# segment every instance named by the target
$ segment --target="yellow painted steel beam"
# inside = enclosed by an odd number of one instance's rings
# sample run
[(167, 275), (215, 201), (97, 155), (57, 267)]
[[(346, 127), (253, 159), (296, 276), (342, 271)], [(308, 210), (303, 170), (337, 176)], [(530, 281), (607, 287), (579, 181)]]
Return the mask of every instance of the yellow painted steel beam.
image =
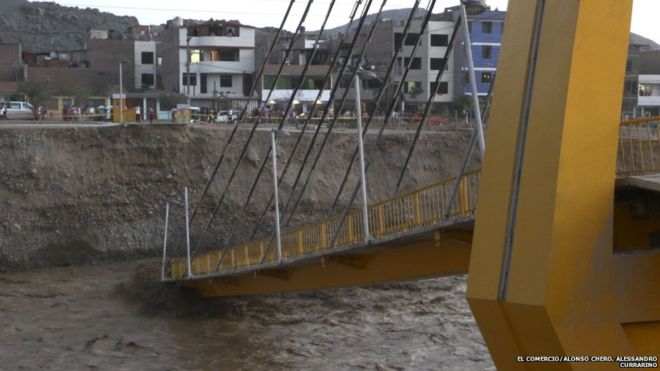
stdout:
[(516, 356), (567, 355), (642, 355), (648, 351), (660, 352), (660, 320), (659, 295), (653, 293), (660, 283), (660, 261), (657, 251), (650, 250), (643, 255), (616, 255), (613, 246), (614, 194), (620, 113), (632, 7), (632, 0), (510, 0), (498, 70), (479, 196), (478, 211), (468, 282), (468, 301), (498, 368), (503, 370), (526, 369), (551, 370), (616, 369), (617, 364), (563, 363), (516, 363)]
[(470, 253), (470, 245), (464, 241), (469, 239), (465, 232), (448, 232), (437, 233), (435, 240), (391, 248), (377, 249), (373, 252), (357, 256), (350, 255), (311, 259), (306, 263), (293, 267), (279, 268), (273, 273), (265, 271), (227, 278), (218, 278), (187, 282), (183, 284), (197, 289), (200, 294), (207, 297), (252, 295), (313, 290), (328, 288), (371, 285), (379, 283), (462, 274), (467, 273)]

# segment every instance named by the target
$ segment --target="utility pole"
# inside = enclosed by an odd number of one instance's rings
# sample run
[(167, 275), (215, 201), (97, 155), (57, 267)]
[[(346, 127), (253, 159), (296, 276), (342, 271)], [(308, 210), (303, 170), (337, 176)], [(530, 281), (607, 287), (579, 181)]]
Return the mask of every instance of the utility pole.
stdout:
[(359, 153), (360, 177), (362, 196), (363, 232), (365, 244), (368, 244), (370, 240), (369, 221), (368, 206), (367, 185), (364, 150), (363, 139), (362, 114), (361, 103), (361, 97), (360, 74), (356, 73), (354, 78), (355, 100), (357, 120), (357, 129)]
[(277, 136), (278, 134), (276, 130), (273, 130), (271, 135), (272, 159), (272, 167), (273, 177), (274, 193), (275, 215), (276, 240), (277, 254), (277, 260), (278, 264), (282, 263), (282, 250), (281, 237), (280, 214), (279, 205), (278, 182), (277, 159)]
[(187, 69), (186, 76), (186, 89), (187, 103), (189, 108), (191, 104), (190, 93), (190, 86), (191, 82), (190, 69), (190, 61), (191, 57), (190, 48), (190, 42), (192, 37), (190, 35), (190, 31), (188, 28), (187, 35), (187, 52), (186, 71)]
[(482, 119), (475, 74), (474, 64), (469, 26), (468, 15), (466, 9), (465, 3), (461, 0), (461, 16), (463, 24), (465, 43), (465, 48), (471, 87), (473, 105), (473, 113), (475, 117), (475, 127), (480, 155), (483, 157), (485, 149), (485, 142)]

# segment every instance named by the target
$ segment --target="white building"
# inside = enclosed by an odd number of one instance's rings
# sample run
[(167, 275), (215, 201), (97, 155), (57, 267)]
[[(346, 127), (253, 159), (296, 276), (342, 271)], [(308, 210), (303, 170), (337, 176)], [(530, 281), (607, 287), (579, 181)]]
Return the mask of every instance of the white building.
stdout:
[(219, 98), (235, 101), (244, 100), (249, 97), (255, 71), (255, 27), (244, 25), (237, 21), (211, 21), (200, 23), (188, 23), (178, 18), (169, 22), (161, 38), (161, 55), (163, 59), (163, 86), (165, 90), (177, 92), (190, 98), (192, 105), (212, 108)]
[(638, 113), (642, 116), (656, 116), (660, 114), (660, 75), (643, 75), (639, 74), (638, 105)]
[(156, 41), (134, 41), (134, 52), (135, 58), (134, 62), (135, 70), (135, 89), (156, 89), (157, 67)]
[[(428, 102), (431, 92), (435, 90), (435, 81), (441, 67), (445, 63), (444, 59), (454, 26), (453, 20), (445, 14), (438, 14), (433, 16), (427, 27), (426, 31), (422, 36), (404, 86), (405, 99), (407, 103), (413, 103), (422, 104)], [(400, 79), (407, 64), (411, 53), (422, 23), (422, 19), (415, 19), (405, 40), (403, 40), (404, 25), (400, 24), (394, 27), (394, 51), (400, 42), (404, 44), (397, 62), (394, 75), (394, 80)], [(454, 69), (454, 58), (449, 57), (434, 102), (441, 105), (451, 103), (453, 99)]]

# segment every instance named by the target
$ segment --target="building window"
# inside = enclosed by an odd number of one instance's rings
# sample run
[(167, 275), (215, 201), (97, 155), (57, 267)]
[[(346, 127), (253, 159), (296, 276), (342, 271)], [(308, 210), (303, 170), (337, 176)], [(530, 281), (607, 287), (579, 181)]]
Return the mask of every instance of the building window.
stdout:
[(410, 46), (415, 45), (415, 43), (420, 34), (417, 33), (408, 33), (406, 37), (405, 44), (405, 45)]
[[(291, 90), (295, 89), (299, 82), (299, 76), (280, 76), (275, 87), (276, 90)], [(263, 86), (265, 90), (270, 90), (275, 82), (275, 75), (265, 75), (263, 81)]]
[(403, 58), (399, 57), (400, 58), (397, 58), (395, 65), (395, 73), (396, 75), (400, 75), (403, 74), (404, 65), (403, 64)]
[(482, 58), (485, 59), (491, 59), (492, 57), (492, 46), (487, 45), (483, 45), (485, 46), (482, 46)]
[(201, 61), (217, 62), (218, 61), (227, 61), (231, 62), (240, 61), (240, 50), (236, 48), (223, 48), (221, 49), (206, 49), (201, 52)]
[(644, 97), (654, 96), (653, 95), (653, 85), (645, 84), (639, 84), (639, 96)]
[(240, 50), (238, 49), (220, 49), (215, 51), (217, 55), (215, 60), (220, 61), (236, 61), (234, 62), (240, 61)]
[[(413, 70), (420, 70), (422, 67), (422, 62), (420, 57), (415, 57), (417, 58), (413, 58), (412, 63), (410, 69)], [(410, 62), (410, 58), (405, 58), (405, 65), (408, 66)]]
[(190, 58), (189, 62), (193, 64), (199, 64), (202, 59), (202, 55), (201, 50), (190, 50)]
[(142, 52), (141, 55), (141, 64), (150, 65), (154, 64), (154, 53), (152, 52)]
[(492, 83), (493, 74), (490, 72), (482, 72), (481, 75), (481, 82), (484, 83)]
[(143, 87), (150, 87), (154, 86), (154, 75), (152, 74), (142, 74), (141, 77), (141, 83)]
[(343, 89), (346, 89), (351, 87), (351, 79), (347, 76), (342, 76), (339, 81), (339, 87)]
[(201, 94), (207, 94), (208, 92), (208, 74), (204, 73), (201, 73), (200, 76), (200, 90)]
[(431, 66), (431, 70), (440, 70), (445, 62), (445, 59), (443, 58), (431, 58), (430, 62)]
[(482, 22), (482, 33), (486, 34), (490, 34), (492, 33), (493, 23), (491, 22)]
[[(187, 73), (183, 73), (183, 77), (182, 78), (184, 87), (185, 86), (196, 86), (197, 84), (197, 74), (195, 73), (191, 73), (189, 77), (191, 78), (189, 79), (188, 80), (188, 75)], [(190, 83), (187, 82), (190, 81)]]
[[(443, 95), (448, 94), (448, 83), (446, 82), (441, 82), (438, 90), (437, 91), (437, 95)], [(434, 92), (436, 88), (436, 84), (435, 82), (431, 82), (430, 85), (430, 92), (432, 93)]]
[(364, 79), (366, 80), (362, 80), (363, 88), (366, 89), (378, 89), (381, 87), (381, 83), (379, 80), (375, 79)]
[(229, 88), (233, 87), (233, 76), (231, 75), (220, 75), (220, 87), (225, 88)]
[(443, 47), (448, 46), (449, 39), (448, 35), (436, 34), (432, 34), (431, 37), (431, 46), (436, 47)]
[(406, 94), (415, 95), (420, 94), (422, 91), (422, 85), (421, 81), (406, 81), (405, 92)]
[(394, 47), (395, 51), (397, 51), (401, 48), (403, 39), (403, 34), (401, 33), (395, 33), (394, 36)]

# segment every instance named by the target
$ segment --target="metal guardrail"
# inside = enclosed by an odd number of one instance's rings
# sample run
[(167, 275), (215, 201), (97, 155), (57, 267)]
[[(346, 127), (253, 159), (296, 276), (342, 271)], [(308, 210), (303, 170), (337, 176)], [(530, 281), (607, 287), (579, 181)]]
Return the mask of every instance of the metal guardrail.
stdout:
[(618, 176), (640, 175), (658, 172), (660, 171), (660, 117), (651, 117), (649, 118), (637, 119), (628, 121), (624, 121), (621, 125), (617, 171)]
[[(420, 189), (403, 194), (391, 199), (374, 204), (369, 207), (369, 225), (372, 236), (376, 240), (398, 235), (417, 229), (439, 224), (447, 221), (466, 218), (475, 214), (480, 171), (476, 170), (466, 174), (460, 183), (458, 200), (450, 212), (449, 217), (445, 217), (456, 178), (446, 179)], [(341, 222), (341, 216), (335, 216), (325, 220), (295, 228), (282, 234), (282, 248), (283, 262), (289, 262), (321, 253), (362, 245), (364, 241), (361, 210), (355, 209), (350, 212), (338, 233), (335, 244), (331, 246), (333, 236)], [(214, 251), (194, 257), (191, 263), (193, 276), (230, 272), (242, 268), (273, 264), (277, 262), (277, 255), (275, 249), (268, 249), (271, 237), (232, 247), (227, 250), (225, 258), (221, 262), (222, 251)], [(171, 263), (171, 279), (180, 279), (187, 278), (186, 259), (176, 259)], [(220, 267), (216, 264), (221, 261)]]
[[(474, 170), (465, 174), (460, 182), (457, 197), (451, 209), (447, 210), (457, 178), (450, 178), (369, 206), (369, 227), (372, 239), (379, 240), (455, 220), (465, 219), (475, 214), (480, 175), (480, 170)], [(300, 226), (282, 234), (282, 251), (283, 263), (288, 263), (311, 256), (363, 245), (364, 241), (361, 210), (356, 208), (348, 213), (333, 246), (331, 241), (341, 222), (341, 216), (336, 216), (311, 224)], [(622, 176), (660, 172), (660, 117), (656, 117), (622, 122), (620, 136), (617, 175)], [(268, 246), (273, 240), (270, 237), (263, 239), (231, 247), (226, 251), (224, 259), (222, 251), (214, 251), (194, 257), (191, 263), (193, 276), (221, 274), (252, 267), (256, 269), (278, 263), (276, 250)], [(178, 280), (187, 278), (187, 261), (183, 259), (174, 259), (171, 264), (171, 279)]]

